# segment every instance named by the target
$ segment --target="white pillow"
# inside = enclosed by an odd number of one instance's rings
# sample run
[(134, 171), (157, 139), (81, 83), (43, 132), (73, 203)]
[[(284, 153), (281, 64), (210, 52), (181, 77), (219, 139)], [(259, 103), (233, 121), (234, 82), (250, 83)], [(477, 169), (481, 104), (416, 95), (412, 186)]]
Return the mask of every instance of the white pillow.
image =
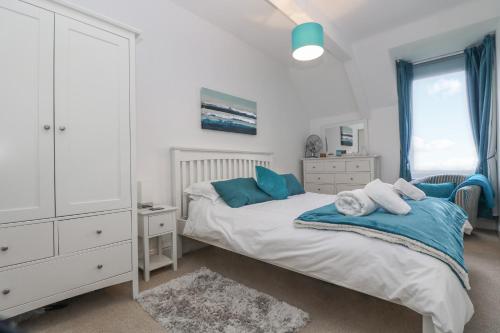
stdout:
[(205, 182), (200, 182), (192, 184), (184, 190), (184, 193), (188, 195), (191, 199), (195, 200), (201, 197), (206, 198), (210, 200), (215, 203), (220, 196), (216, 191), (212, 184), (211, 185), (212, 181)]

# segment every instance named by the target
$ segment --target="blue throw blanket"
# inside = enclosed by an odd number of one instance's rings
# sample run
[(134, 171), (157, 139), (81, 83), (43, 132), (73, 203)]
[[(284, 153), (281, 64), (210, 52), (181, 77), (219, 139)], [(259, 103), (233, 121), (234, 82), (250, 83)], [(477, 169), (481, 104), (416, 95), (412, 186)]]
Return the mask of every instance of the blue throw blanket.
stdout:
[(466, 213), (458, 206), (444, 199), (436, 198), (428, 198), (421, 201), (406, 201), (412, 208), (409, 214), (404, 216), (390, 214), (381, 208), (369, 215), (360, 217), (346, 216), (338, 212), (335, 205), (331, 204), (317, 209), (306, 212), (296, 219), (295, 223), (296, 227), (355, 232), (363, 235), (402, 245), (414, 250), (434, 257), (446, 263), (460, 279), (465, 288), (469, 289), (468, 276), (463, 257), (463, 239), (462, 228), (467, 218)]
[(479, 201), (479, 216), (484, 217), (492, 217), (491, 210), (495, 205), (494, 199), (495, 197), (493, 189), (488, 179), (483, 175), (479, 174), (475, 174), (466, 179), (466, 180), (457, 186), (450, 196), (450, 201), (454, 202), (456, 195), (457, 191), (462, 188), (468, 186), (475, 185), (480, 186), (482, 190)]

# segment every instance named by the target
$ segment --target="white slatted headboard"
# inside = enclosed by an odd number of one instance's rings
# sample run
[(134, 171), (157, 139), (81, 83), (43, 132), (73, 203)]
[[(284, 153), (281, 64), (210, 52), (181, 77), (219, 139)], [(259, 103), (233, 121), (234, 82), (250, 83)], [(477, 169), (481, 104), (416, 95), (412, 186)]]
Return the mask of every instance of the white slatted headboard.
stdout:
[(255, 166), (271, 167), (273, 155), (272, 153), (243, 151), (220, 150), (185, 148), (179, 148), (175, 147), (171, 149), (173, 202), (175, 206), (179, 208), (177, 218), (183, 218), (187, 217), (187, 212), (188, 198), (184, 194), (184, 190), (190, 185), (197, 182), (208, 181), (231, 178), (246, 177), (255, 177)]

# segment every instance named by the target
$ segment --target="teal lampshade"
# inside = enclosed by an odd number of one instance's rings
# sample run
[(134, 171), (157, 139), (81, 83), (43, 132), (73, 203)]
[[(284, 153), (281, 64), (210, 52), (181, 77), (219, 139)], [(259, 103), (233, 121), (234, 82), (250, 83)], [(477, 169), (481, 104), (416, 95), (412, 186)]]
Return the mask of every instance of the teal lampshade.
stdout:
[(296, 60), (303, 61), (307, 61), (315, 59), (321, 56), (324, 51), (323, 44), (324, 46), (324, 35), (323, 28), (320, 24), (313, 22), (308, 22), (296, 26), (292, 32), (292, 55)]

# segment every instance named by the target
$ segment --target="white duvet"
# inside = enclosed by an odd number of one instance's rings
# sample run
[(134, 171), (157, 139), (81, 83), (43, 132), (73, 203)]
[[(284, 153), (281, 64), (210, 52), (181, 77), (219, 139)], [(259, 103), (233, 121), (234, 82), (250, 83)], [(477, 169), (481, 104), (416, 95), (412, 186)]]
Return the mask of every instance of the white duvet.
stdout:
[(464, 326), (472, 317), (474, 309), (466, 291), (452, 271), (447, 265), (436, 259), (401, 246), (349, 232), (343, 232), (294, 228), (293, 220), (304, 212), (333, 202), (335, 196), (309, 193), (293, 196), (286, 200), (274, 201), (232, 209), (219, 199), (215, 204), (210, 200), (201, 198), (190, 203), (188, 220), (183, 234), (223, 246), (230, 250), (316, 277), (323, 280), (377, 297), (404, 305), (423, 315), (430, 315), (435, 326), (443, 332), (463, 333)]

